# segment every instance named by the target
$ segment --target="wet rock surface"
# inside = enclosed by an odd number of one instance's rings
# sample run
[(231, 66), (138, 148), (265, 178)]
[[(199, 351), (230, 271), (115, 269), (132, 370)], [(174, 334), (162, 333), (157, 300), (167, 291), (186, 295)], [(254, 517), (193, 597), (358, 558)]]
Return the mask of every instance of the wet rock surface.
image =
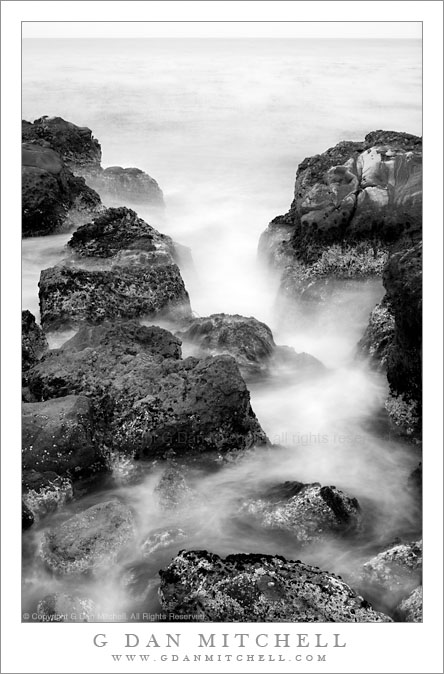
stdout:
[(22, 474), (22, 480), (23, 502), (28, 510), (32, 513), (33, 521), (38, 521), (47, 515), (60, 509), (73, 498), (73, 484), (69, 477), (59, 475), (53, 471), (47, 471), (41, 472), (32, 469), (28, 470), (24, 470)]
[(56, 593), (47, 595), (37, 603), (37, 613), (41, 622), (66, 622), (70, 623), (83, 622), (88, 622), (95, 617), (97, 613), (97, 609), (93, 601), (85, 597), (81, 597), (60, 593)]
[(171, 527), (166, 529), (163, 528), (151, 533), (145, 540), (142, 545), (142, 553), (144, 557), (149, 558), (158, 551), (173, 547), (183, 547), (184, 540), (188, 537), (184, 530), (178, 527)]
[(103, 199), (111, 198), (115, 200), (120, 200), (134, 204), (148, 204), (158, 206), (164, 206), (163, 193), (155, 179), (140, 169), (136, 168), (123, 168), (119, 166), (112, 166), (101, 170), (95, 174), (88, 177), (88, 184), (101, 195)]
[(398, 607), (399, 612), (406, 622), (422, 622), (423, 618), (423, 589), (421, 585), (410, 593), (410, 595), (401, 602)]
[(22, 312), (22, 371), (26, 372), (31, 367), (38, 362), (41, 357), (48, 349), (48, 343), (43, 331), (37, 323), (33, 314), (30, 311), (26, 310)]
[(292, 535), (300, 545), (306, 545), (332, 535), (357, 533), (361, 525), (361, 511), (357, 499), (349, 496), (332, 485), (321, 487), (320, 483), (306, 484), (298, 482), (286, 482), (282, 484), (273, 486), (265, 492), (261, 498), (253, 499), (244, 502), (241, 508), (241, 514), (252, 518), (266, 529), (285, 531)]
[(54, 572), (60, 574), (79, 574), (88, 571), (97, 572), (105, 570), (114, 564), (121, 551), (133, 540), (135, 533), (135, 526), (134, 517), (131, 509), (118, 501), (108, 501), (94, 506), (74, 516), (56, 528), (45, 533), (42, 543), (40, 554), (47, 566)]
[(338, 577), (298, 561), (287, 561), (282, 557), (257, 554), (246, 554), (230, 555), (225, 559), (206, 551), (185, 551), (176, 556), (167, 568), (160, 572), (161, 578), (160, 597), (163, 609), (189, 617), (188, 620), (220, 622), (392, 622), (388, 616), (374, 611), (367, 602)]

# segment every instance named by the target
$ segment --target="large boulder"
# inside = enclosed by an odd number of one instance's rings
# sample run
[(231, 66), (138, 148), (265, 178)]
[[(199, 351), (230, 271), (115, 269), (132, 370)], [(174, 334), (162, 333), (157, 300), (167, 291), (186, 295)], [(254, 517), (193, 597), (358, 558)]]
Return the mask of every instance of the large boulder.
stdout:
[(78, 229), (68, 243), (70, 254), (60, 265), (42, 271), (39, 284), (40, 309), (42, 325), (47, 330), (76, 328), (84, 322), (94, 324), (109, 320), (160, 316), (180, 320), (191, 316), (189, 297), (175, 259), (175, 250), (173, 241), (153, 228), (137, 216), (135, 212), (123, 207), (108, 209), (101, 215)]
[(48, 349), (48, 343), (44, 333), (40, 326), (36, 323), (34, 315), (30, 311), (26, 310), (22, 312), (22, 371), (25, 372), (31, 367), (36, 364), (41, 357)]
[(22, 148), (22, 233), (23, 237), (45, 235), (63, 230), (67, 230), (90, 219), (93, 214), (97, 213), (103, 208), (98, 194), (92, 189), (86, 185), (83, 178), (75, 177), (64, 164), (59, 154), (49, 147), (43, 142), (23, 143)]
[[(51, 352), (30, 371), (28, 377), (30, 390), (39, 401), (72, 394), (83, 394), (91, 397), (96, 422), (100, 427), (105, 443), (124, 453), (139, 456), (164, 456), (169, 450), (189, 453), (207, 451), (223, 452), (266, 443), (266, 438), (251, 408), (249, 392), (234, 360), (230, 356), (178, 359), (177, 343), (168, 331), (139, 326), (132, 343), (117, 335), (115, 339), (89, 346), (88, 340), (75, 339), (73, 350), (67, 342), (61, 350)], [(173, 340), (173, 357), (163, 357), (166, 347), (169, 351)]]
[(167, 568), (161, 572), (160, 600), (164, 609), (177, 615), (194, 616), (195, 621), (225, 622), (392, 622), (388, 616), (374, 611), (367, 602), (338, 577), (298, 561), (287, 561), (283, 557), (257, 554), (244, 554), (230, 555), (225, 559), (206, 551), (186, 551), (178, 554)]
[(88, 178), (88, 184), (99, 193), (104, 201), (111, 200), (117, 200), (125, 203), (151, 205), (160, 206), (164, 206), (163, 193), (155, 179), (140, 169), (136, 168), (123, 168), (119, 166), (111, 166), (93, 175)]
[(324, 370), (322, 363), (308, 354), (295, 352), (291, 347), (276, 346), (272, 332), (268, 326), (255, 318), (221, 313), (189, 320), (185, 328), (175, 334), (183, 341), (195, 347), (195, 355), (209, 355), (228, 354), (234, 357), (245, 377), (272, 372), (281, 366), (285, 366), (289, 372), (301, 371), (319, 372)]
[(46, 141), (61, 157), (67, 167), (76, 175), (83, 175), (100, 171), (100, 165), (102, 152), (98, 140), (94, 138), (90, 129), (86, 127), (80, 127), (59, 117), (53, 117), (43, 116), (32, 123), (22, 120), (22, 141)]
[(260, 524), (264, 529), (285, 531), (291, 535), (299, 545), (306, 545), (332, 535), (357, 533), (361, 524), (361, 512), (357, 499), (349, 496), (332, 485), (321, 487), (320, 483), (306, 484), (295, 482), (286, 482), (272, 487), (259, 498), (254, 498), (244, 501), (241, 507), (241, 515), (248, 516)]
[(52, 571), (59, 574), (80, 574), (88, 571), (98, 573), (110, 568), (127, 545), (133, 541), (135, 534), (135, 524), (133, 512), (129, 507), (116, 500), (112, 500), (91, 507), (86, 510), (75, 515), (54, 529), (45, 533), (42, 543), (40, 553), (43, 560)]
[(22, 404), (22, 467), (24, 471), (33, 470), (37, 472), (53, 471), (60, 475), (68, 475), (73, 478), (89, 476), (101, 467), (102, 463), (94, 438), (94, 431), (91, 404), (88, 398), (84, 396), (70, 395), (41, 402)]

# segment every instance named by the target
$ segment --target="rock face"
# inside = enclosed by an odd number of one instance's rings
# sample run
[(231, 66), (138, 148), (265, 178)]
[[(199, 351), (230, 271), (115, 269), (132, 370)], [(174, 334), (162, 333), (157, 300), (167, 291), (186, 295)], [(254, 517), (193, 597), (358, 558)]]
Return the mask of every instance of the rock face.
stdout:
[(84, 322), (95, 324), (105, 320), (140, 317), (167, 316), (177, 319), (189, 317), (191, 312), (189, 298), (178, 267), (174, 260), (174, 245), (171, 239), (159, 233), (130, 210), (122, 207), (108, 209), (100, 216), (77, 230), (67, 245), (73, 252), (64, 264), (42, 271), (39, 284), (39, 293), (42, 324), (45, 330), (76, 328)]
[(160, 572), (161, 578), (160, 599), (164, 609), (179, 614), (195, 616), (196, 621), (229, 622), (391, 622), (391, 618), (377, 612), (338, 577), (297, 561), (286, 561), (283, 557), (255, 554), (229, 555), (226, 560), (206, 551), (187, 551), (176, 556), (166, 570)]
[(287, 482), (281, 485), (277, 485), (268, 490), (261, 498), (248, 500), (241, 509), (242, 515), (248, 515), (257, 520), (264, 529), (275, 530), (281, 530), (290, 533), (300, 545), (305, 545), (332, 535), (357, 533), (361, 524), (361, 514), (358, 501), (332, 486), (321, 487), (320, 483), (306, 484), (295, 482)]
[(90, 401), (84, 396), (70, 395), (42, 402), (32, 403), (24, 403), (22, 407), (22, 467), (23, 471), (34, 470), (38, 472), (53, 471), (61, 475), (68, 475), (74, 478), (90, 475), (100, 468), (102, 463), (95, 444), (92, 413)]
[(132, 204), (150, 204), (158, 206), (164, 206), (163, 193), (155, 179), (140, 169), (136, 168), (123, 168), (119, 166), (110, 166), (94, 175), (89, 176), (88, 183), (92, 188), (98, 192), (105, 201), (107, 198), (126, 201)]
[(405, 599), (400, 603), (398, 610), (404, 618), (406, 622), (422, 622), (423, 618), (423, 590), (422, 586), (419, 586)]
[(308, 369), (321, 371), (324, 369), (320, 361), (307, 354), (299, 354), (289, 347), (276, 346), (270, 328), (265, 324), (252, 317), (224, 314), (214, 314), (207, 317), (196, 318), (189, 321), (185, 330), (180, 331), (176, 334), (180, 339), (196, 346), (198, 355), (212, 354), (228, 354), (234, 357), (245, 377), (267, 373), (275, 367), (285, 363), (290, 369), (304, 370)]
[(32, 236), (38, 236), (69, 229), (88, 220), (95, 213), (99, 212), (102, 208), (99, 195), (85, 184), (84, 178), (75, 177), (65, 165), (59, 154), (49, 147), (45, 141), (23, 142), (22, 149), (22, 233), (23, 237)]
[(41, 144), (44, 143), (58, 153), (67, 168), (76, 176), (82, 176), (90, 187), (97, 192), (105, 199), (110, 196), (123, 202), (163, 205), (163, 194), (157, 182), (149, 175), (137, 168), (125, 168), (114, 166), (103, 169), (101, 165), (102, 153), (100, 143), (92, 134), (91, 130), (86, 127), (80, 127), (59, 117), (51, 117), (43, 116), (32, 123), (22, 120), (22, 138), (24, 142), (29, 141)]
[(370, 315), (368, 325), (363, 336), (358, 344), (358, 350), (360, 354), (365, 354), (372, 362), (378, 370), (386, 370), (388, 360), (393, 344), (395, 329), (395, 319), (390, 305), (387, 300), (387, 296), (384, 296), (383, 300), (374, 308)]
[(41, 357), (48, 349), (48, 342), (41, 328), (38, 326), (32, 313), (27, 310), (22, 311), (22, 371), (26, 372), (31, 367), (38, 362)]
[(85, 332), (59, 350), (51, 352), (29, 372), (29, 387), (37, 400), (46, 400), (67, 395), (88, 395), (92, 401), (95, 420), (105, 444), (127, 454), (139, 456), (163, 456), (169, 451), (188, 453), (207, 451), (223, 452), (266, 443), (266, 438), (251, 408), (249, 393), (234, 360), (227, 356), (209, 357), (200, 360), (192, 357), (180, 361), (177, 340), (168, 332), (159, 328), (130, 325), (103, 327), (102, 338), (87, 337), (95, 332)]
[(88, 571), (98, 572), (110, 567), (116, 560), (120, 552), (132, 541), (135, 534), (134, 516), (130, 508), (117, 501), (109, 501), (94, 506), (72, 517), (55, 529), (50, 531), (45, 534), (41, 549), (41, 556), (49, 568), (56, 573), (79, 574)]

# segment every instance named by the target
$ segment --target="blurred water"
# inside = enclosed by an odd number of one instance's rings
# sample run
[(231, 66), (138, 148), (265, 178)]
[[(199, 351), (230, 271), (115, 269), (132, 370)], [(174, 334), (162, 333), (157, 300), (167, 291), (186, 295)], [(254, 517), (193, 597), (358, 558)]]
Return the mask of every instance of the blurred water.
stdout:
[[(308, 316), (300, 305), (276, 303), (278, 280), (259, 265), (256, 256), (259, 235), (274, 216), (289, 209), (297, 164), (306, 156), (319, 153), (343, 139), (360, 140), (370, 131), (383, 128), (421, 134), (421, 46), (419, 41), (392, 40), (25, 40), (23, 50), (23, 117), (32, 120), (44, 114), (58, 115), (77, 124), (89, 126), (102, 145), (104, 165), (137, 166), (156, 178), (164, 192), (167, 208), (163, 216), (144, 207), (136, 210), (151, 223), (192, 249), (196, 273), (183, 272), (193, 309), (199, 316), (221, 311), (254, 316), (271, 326), (277, 342), (318, 356), (330, 369), (323, 378), (277, 377), (267, 383), (249, 382), (253, 407), (264, 430), (279, 448), (251, 453), (242, 461), (211, 473), (195, 469), (188, 478), (196, 494), (183, 513), (165, 513), (160, 509), (154, 490), (162, 467), (145, 466), (132, 484), (122, 481), (122, 469), (90, 495), (78, 499), (61, 512), (42, 521), (24, 535), (24, 607), (30, 610), (48, 591), (76, 591), (94, 598), (104, 611), (157, 610), (158, 569), (166, 565), (180, 547), (205, 548), (218, 553), (260, 551), (300, 558), (347, 577), (382, 544), (398, 536), (417, 536), (420, 526), (419, 515), (405, 484), (418, 459), (413, 449), (389, 434), (382, 411), (387, 381), (354, 360), (355, 346), (366, 325), (368, 314), (384, 292), (379, 280), (336, 285), (332, 301)], [(300, 480), (333, 484), (359, 499), (366, 514), (366, 536), (356, 542), (332, 541), (300, 551), (287, 536), (271, 536), (236, 519), (240, 498), (258, 487), (266, 481)], [(137, 541), (106, 577), (73, 579), (52, 577), (35, 554), (43, 531), (71, 514), (114, 495), (134, 506), (137, 517)], [(23, 306), (38, 315), (37, 283), (40, 271), (62, 259), (68, 234), (23, 241)], [(141, 560), (140, 544), (151, 531), (173, 524), (184, 528), (188, 535), (187, 542), (154, 554), (150, 560)], [(136, 567), (139, 579), (135, 598), (121, 585), (122, 570), (129, 564)]]

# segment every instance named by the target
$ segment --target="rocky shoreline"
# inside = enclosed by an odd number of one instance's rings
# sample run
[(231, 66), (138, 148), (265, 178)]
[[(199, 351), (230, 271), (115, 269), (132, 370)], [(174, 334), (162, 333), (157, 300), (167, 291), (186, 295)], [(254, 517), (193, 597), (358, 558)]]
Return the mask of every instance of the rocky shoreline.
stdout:
[[(212, 472), (253, 452), (274, 450), (251, 405), (249, 383), (269, 380), (278, 366), (291, 378), (326, 375), (325, 365), (312, 356), (275, 343), (271, 329), (255, 318), (221, 313), (197, 318), (180, 270), (185, 249), (139, 217), (128, 205), (135, 202), (163, 204), (163, 195), (155, 180), (137, 169), (101, 168), (101, 146), (89, 130), (57, 118), (43, 117), (33, 123), (23, 122), (23, 236), (38, 236), (73, 229), (62, 263), (41, 272), (39, 285), (40, 325), (29, 311), (22, 312), (23, 445), (22, 450), (23, 490), (22, 528), (30, 534), (49, 513), (62, 512), (66, 504), (94, 491), (96, 481), (124, 463), (162, 466), (163, 474), (156, 488), (160, 509), (173, 515), (171, 525), (141, 540), (135, 510), (117, 499), (104, 500), (63, 519), (38, 538), (38, 556), (45, 569), (57, 578), (104, 574), (116, 567), (129, 548), (140, 550), (121, 580), (127, 591), (135, 584), (137, 598), (143, 603), (152, 591), (153, 578), (139, 591), (137, 564), (146, 559), (154, 565), (159, 550), (170, 552), (174, 560), (160, 571), (159, 600), (163, 609), (201, 621), (380, 622), (421, 621), (421, 544), (406, 541), (365, 562), (352, 587), (334, 574), (305, 563), (267, 554), (232, 554), (224, 557), (202, 549), (183, 549), (189, 535), (175, 515), (194, 501), (186, 475), (191, 466), (204, 464)], [(421, 409), (421, 227), (421, 141), (412, 135), (378, 131), (368, 135), (363, 143), (344, 143), (301, 163), (296, 178), (295, 197), (288, 214), (274, 219), (260, 241), (260, 253), (281, 275), (281, 293), (313, 302), (328, 302), (330, 280), (382, 276), (387, 295), (373, 311), (358, 350), (386, 372), (390, 390), (386, 408), (398, 429), (419, 442)], [(297, 482), (271, 482), (265, 488), (239, 498), (237, 518), (244, 524), (290, 536), (299, 551), (312, 542), (358, 538), (362, 533), (364, 504), (335, 486)], [(74, 612), (95, 613), (91, 598), (62, 592), (39, 598), (36, 611), (42, 616), (58, 616), (77, 606)], [(373, 608), (365, 597), (369, 586), (372, 598), (390, 587), (395, 600), (382, 611)], [(69, 330), (76, 332), (58, 348), (48, 348), (48, 334)], [(101, 200), (110, 194), (123, 205), (106, 208)], [(168, 320), (169, 330), (150, 323)]]

